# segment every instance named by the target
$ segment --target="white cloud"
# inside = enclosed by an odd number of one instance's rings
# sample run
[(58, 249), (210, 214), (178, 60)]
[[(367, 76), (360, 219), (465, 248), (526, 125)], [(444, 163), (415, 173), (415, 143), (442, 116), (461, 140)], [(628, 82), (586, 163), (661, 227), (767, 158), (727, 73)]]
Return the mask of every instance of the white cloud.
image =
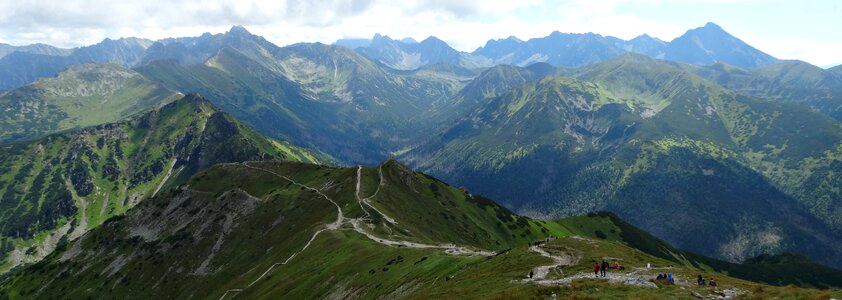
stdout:
[[(370, 37), (377, 32), (397, 38), (410, 37), (421, 40), (433, 34), (460, 50), (470, 51), (493, 38), (503, 38), (513, 35), (523, 39), (545, 36), (555, 30), (566, 32), (592, 32), (628, 39), (644, 33), (669, 41), (691, 27), (704, 24), (681, 24), (641, 17), (621, 10), (622, 5), (642, 5), (656, 9), (663, 3), (726, 3), (752, 0), (607, 0), (599, 1), (577, 0), (527, 0), (523, 1), (495, 0), (484, 1), (478, 0), (412, 0), (397, 2), (385, 0), (315, 0), (311, 1), (277, 0), (178, 1), (164, 0), (127, 1), (115, 0), (88, 0), (80, 1), (46, 0), (38, 1), (0, 0), (0, 41), (21, 44), (41, 42), (64, 47), (73, 47), (95, 43), (107, 37), (112, 38), (131, 36), (153, 39), (181, 36), (195, 36), (205, 32), (217, 33), (225, 31), (233, 25), (241, 25), (281, 46), (297, 42), (331, 42), (344, 37)], [(761, 49), (782, 57), (796, 57), (815, 63), (833, 61), (840, 48), (821, 41), (812, 41), (809, 49), (777, 40), (739, 36)]]
[(842, 42), (818, 42), (806, 39), (792, 38), (786, 39), (764, 40), (759, 40), (752, 45), (780, 59), (794, 59), (803, 60), (815, 65), (826, 67), (842, 63)]

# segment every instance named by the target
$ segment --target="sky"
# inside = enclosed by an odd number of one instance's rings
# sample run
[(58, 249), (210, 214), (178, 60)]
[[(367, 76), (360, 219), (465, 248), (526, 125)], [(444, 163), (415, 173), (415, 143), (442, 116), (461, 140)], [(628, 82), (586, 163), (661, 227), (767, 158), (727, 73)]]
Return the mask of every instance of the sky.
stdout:
[(411, 37), (420, 40), (432, 35), (444, 40), (456, 49), (469, 52), (485, 44), (487, 40), (514, 36), (524, 39), (546, 36), (553, 31), (580, 33), (589, 32), (629, 39), (644, 33), (669, 42), (689, 29), (713, 22), (754, 47), (781, 59), (799, 59), (825, 68), (842, 62), (842, 1), (834, 0), (578, 0), (418, 0), (400, 1), (378, 0), (244, 0), (214, 1), (144, 0), (140, 1), (106, 0), (0, 0), (0, 42), (15, 45), (43, 43), (66, 48), (94, 44), (106, 38), (135, 37), (154, 39), (226, 32), (233, 25), (243, 25), (251, 32), (281, 46), (299, 42), (316, 42), (331, 43), (340, 38), (371, 38), (376, 32), (395, 38)]

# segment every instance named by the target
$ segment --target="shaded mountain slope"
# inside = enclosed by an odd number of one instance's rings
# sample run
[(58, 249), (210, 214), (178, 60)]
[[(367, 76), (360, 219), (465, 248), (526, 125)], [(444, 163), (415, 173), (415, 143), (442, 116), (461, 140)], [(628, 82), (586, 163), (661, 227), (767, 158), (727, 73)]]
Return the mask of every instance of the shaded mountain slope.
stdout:
[[(579, 79), (548, 77), (526, 83), (498, 96), (483, 100), (463, 119), (428, 143), (405, 153), (403, 157), (415, 161), (422, 170), (495, 198), (522, 213), (546, 217), (575, 215), (598, 210), (609, 209), (680, 248), (734, 261), (740, 261), (762, 253), (797, 252), (833, 265), (841, 254), (835, 250), (839, 246), (837, 218), (827, 213), (835, 211), (832, 169), (838, 153), (840, 127), (838, 123), (817, 113), (797, 106), (764, 101), (736, 94), (667, 63), (638, 55), (625, 55), (611, 61), (571, 70), (556, 71)], [(707, 232), (716, 227), (716, 234), (693, 234), (689, 232)], [(664, 222), (680, 224), (675, 226), (659, 226)]]

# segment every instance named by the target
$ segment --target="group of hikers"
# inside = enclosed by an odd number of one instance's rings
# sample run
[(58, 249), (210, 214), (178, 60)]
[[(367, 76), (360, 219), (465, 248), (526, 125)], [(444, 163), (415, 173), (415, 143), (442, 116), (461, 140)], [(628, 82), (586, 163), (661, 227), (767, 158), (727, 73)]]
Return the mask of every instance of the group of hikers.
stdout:
[(546, 243), (550, 241), (558, 239), (555, 237), (547, 237), (547, 238), (533, 242), (529, 242), (528, 245), (528, 247), (536, 246), (540, 246), (541, 244)]
[[(716, 281), (712, 278), (708, 278), (707, 282), (700, 273), (697, 278), (697, 283), (699, 287), (703, 286), (708, 285), (711, 287), (717, 287), (718, 285)], [(671, 273), (664, 273), (666, 274), (659, 273), (656, 278), (656, 280), (663, 280), (670, 283), (670, 284), (674, 284), (675, 283), (675, 279)]]
[(674, 280), (673, 274), (669, 273), (663, 273), (665, 274), (659, 273), (656, 278), (656, 280), (664, 280), (670, 283), (670, 284), (674, 284), (675, 282), (675, 278)]
[(618, 270), (622, 270), (625, 268), (622, 266), (616, 261), (611, 265), (609, 265), (609, 263), (603, 259), (601, 263), (601, 264), (595, 261), (597, 260), (594, 260), (594, 265), (593, 270), (596, 278), (597, 276), (606, 277), (606, 274), (609, 268), (612, 269)]
[[(600, 263), (595, 259), (592, 261), (594, 262), (593, 269), (595, 277), (606, 277), (609, 269), (620, 270), (625, 269), (615, 260), (611, 265), (603, 258)], [(712, 278), (710, 278), (706, 281), (700, 273), (697, 278), (697, 282), (698, 286), (703, 286), (708, 285), (712, 287), (717, 287), (717, 282)], [(655, 279), (659, 281), (665, 281), (675, 285), (675, 278), (672, 273), (659, 273)], [(542, 241), (537, 241), (529, 243), (529, 247), (533, 246), (538, 246), (543, 243), (549, 242), (549, 238)], [(528, 277), (531, 279), (534, 275), (533, 271), (529, 271)], [(651, 264), (647, 262), (646, 268), (651, 269)]]
[[(700, 273), (697, 278), (697, 282), (698, 286), (705, 286), (706, 281), (705, 280)], [(708, 281), (708, 285), (712, 287), (717, 287), (717, 283), (713, 278), (709, 278)]]

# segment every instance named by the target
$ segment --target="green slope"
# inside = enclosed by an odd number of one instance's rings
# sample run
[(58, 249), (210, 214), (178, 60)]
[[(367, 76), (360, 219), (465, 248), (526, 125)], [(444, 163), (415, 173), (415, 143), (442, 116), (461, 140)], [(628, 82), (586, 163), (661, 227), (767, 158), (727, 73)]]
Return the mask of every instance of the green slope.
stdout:
[[(622, 262), (629, 270), (617, 273), (647, 281), (664, 269), (637, 270), (648, 262), (660, 269), (673, 264), (669, 271), (686, 280), (700, 273), (717, 279), (723, 289), (736, 289), (757, 297), (793, 296), (818, 297), (840, 294), (836, 291), (775, 287), (726, 276), (727, 270), (708, 267), (721, 262), (684, 253), (615, 218), (600, 216), (571, 218), (554, 221), (538, 221), (513, 214), (490, 201), (478, 198), (389, 160), (376, 167), (335, 168), (291, 162), (252, 162), (218, 165), (197, 174), (183, 186), (166, 191), (139, 204), (124, 216), (114, 217), (76, 241), (61, 244), (56, 252), (41, 262), (9, 275), (0, 285), (0, 294), (11, 299), (69, 297), (244, 299), (311, 298), (408, 298), (412, 299), (517, 298), (585, 295), (604, 298), (687, 298), (714, 293), (713, 289), (663, 285), (659, 289), (587, 279), (550, 287), (523, 280), (532, 268), (553, 263), (527, 247), (528, 243), (551, 236), (558, 237), (541, 246), (552, 255), (570, 255), (576, 259), (562, 266), (551, 267), (548, 281), (589, 271), (592, 257), (609, 257)], [(821, 286), (838, 286), (842, 283), (832, 277), (798, 284)], [(416, 242), (425, 246), (388, 246), (383, 241)], [(446, 249), (454, 244), (470, 253), (456, 255)], [(496, 251), (490, 255), (470, 251)], [(839, 276), (838, 270), (825, 275)]]
[[(164, 294), (179, 297), (217, 298), (228, 289), (247, 285), (276, 262), (281, 262), (304, 246), (313, 234), (337, 219), (337, 208), (330, 200), (340, 207), (345, 218), (369, 218), (365, 230), (386, 239), (410, 241), (432, 245), (452, 243), (468, 248), (500, 251), (547, 236), (551, 232), (540, 223), (515, 215), (490, 201), (476, 198), (427, 176), (411, 172), (394, 162), (386, 162), (377, 169), (360, 169), (360, 196), (367, 198), (373, 195), (370, 207), (357, 200), (357, 168), (340, 169), (298, 163), (250, 162), (245, 164), (219, 165), (196, 175), (182, 188), (170, 190), (141, 203), (124, 217), (115, 218), (76, 241), (64, 245), (45, 261), (30, 270), (61, 270), (46, 265), (60, 264), (70, 258), (80, 268), (65, 274), (109, 274), (109, 283), (116, 283), (112, 296), (152, 297)], [(67, 296), (82, 297), (89, 294), (88, 287), (63, 281), (69, 276), (62, 276), (48, 286), (41, 295), (45, 296), (64, 290)], [(325, 232), (324, 236), (356, 236), (348, 242), (361, 241), (366, 237), (349, 230), (351, 223), (341, 225), (346, 230)], [(398, 220), (396, 224), (387, 222), (374, 208)], [(113, 259), (124, 260), (118, 270), (108, 266)], [(316, 251), (325, 246), (318, 234), (318, 243), (311, 246)], [(445, 261), (453, 261), (442, 250), (436, 250)], [(118, 250), (100, 254), (101, 246)], [(388, 246), (365, 244), (376, 249)], [(91, 277), (91, 284), (102, 281)], [(271, 273), (265, 278), (280, 278)], [(306, 187), (318, 187), (317, 192)]]
[(180, 97), (177, 93), (149, 81), (139, 74), (112, 64), (99, 65), (95, 64), (74, 65), (53, 78), (45, 78), (26, 86), (0, 94), (0, 142), (4, 143), (29, 139), (64, 130), (95, 125), (123, 120), (130, 116), (156, 108)]
[[(667, 63), (636, 55), (625, 55), (613, 60), (577, 69), (547, 72), (572, 76), (577, 79), (551, 76), (519, 85), (504, 94), (483, 100), (464, 118), (429, 142), (401, 155), (417, 164), (422, 170), (494, 198), (521, 213), (543, 217), (568, 216), (607, 209), (679, 247), (736, 262), (764, 253), (791, 251), (837, 266), (840, 246), (834, 168), (837, 164), (842, 128), (838, 123), (816, 112), (795, 105), (765, 101), (736, 94)], [(666, 227), (658, 226), (665, 221), (676, 225)]]
[(842, 120), (842, 77), (831, 69), (825, 70), (801, 61), (784, 61), (764, 67), (753, 69), (744, 69), (720, 63), (710, 66), (677, 65), (704, 78), (741, 94), (764, 98), (774, 101), (786, 103), (794, 103), (818, 110), (837, 120)]
[(180, 184), (199, 170), (220, 162), (266, 159), (284, 159), (312, 162), (325, 162), (321, 156), (286, 143), (265, 138), (215, 109), (200, 96), (192, 94), (155, 110), (120, 123), (112, 123), (47, 136), (37, 140), (0, 146), (0, 191), (2, 208), (0, 215), (2, 271), (7, 271), (12, 267), (37, 260), (46, 255), (61, 241), (78, 237), (110, 217), (122, 214), (137, 203), (165, 187)]

